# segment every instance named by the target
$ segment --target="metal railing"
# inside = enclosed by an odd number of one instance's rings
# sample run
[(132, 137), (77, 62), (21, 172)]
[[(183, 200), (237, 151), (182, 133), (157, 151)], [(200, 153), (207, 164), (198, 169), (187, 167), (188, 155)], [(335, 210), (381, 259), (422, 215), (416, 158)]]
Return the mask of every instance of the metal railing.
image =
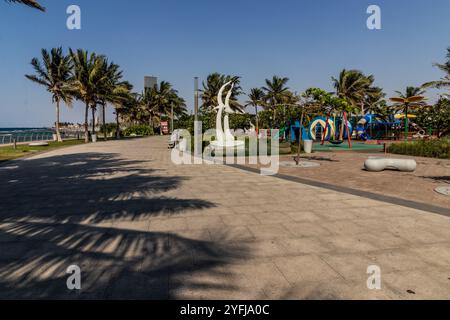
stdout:
[[(46, 141), (53, 141), (53, 132), (50, 131), (46, 132), (31, 132), (3, 133), (5, 134), (0, 133), (0, 145), (4, 145), (13, 144), (14, 142), (19, 143), (33, 142)], [(79, 139), (83, 137), (84, 133), (77, 131), (66, 131), (68, 132), (62, 131), (61, 135), (63, 139)]]
[(49, 132), (38, 132), (34, 133), (30, 132), (31, 133), (9, 134), (0, 134), (0, 145), (7, 144), (12, 144), (15, 140), (17, 144), (18, 143), (32, 142), (39, 141), (44, 141), (53, 140), (53, 133)]

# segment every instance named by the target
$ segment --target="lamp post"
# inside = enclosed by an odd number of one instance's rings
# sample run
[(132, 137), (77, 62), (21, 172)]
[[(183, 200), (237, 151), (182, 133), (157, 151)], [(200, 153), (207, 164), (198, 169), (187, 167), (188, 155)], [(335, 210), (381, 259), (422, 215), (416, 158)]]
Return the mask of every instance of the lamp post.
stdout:
[(171, 121), (170, 130), (171, 134), (173, 133), (174, 129), (174, 110), (173, 103), (171, 103), (171, 117), (170, 115)]
[(198, 77), (195, 77), (194, 80), (194, 107), (195, 121), (198, 121), (199, 102), (199, 90)]

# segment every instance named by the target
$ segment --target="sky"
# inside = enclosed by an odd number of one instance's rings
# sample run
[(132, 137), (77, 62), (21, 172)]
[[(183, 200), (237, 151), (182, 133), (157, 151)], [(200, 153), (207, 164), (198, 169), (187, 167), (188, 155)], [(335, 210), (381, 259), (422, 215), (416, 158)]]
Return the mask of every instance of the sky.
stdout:
[[(40, 57), (41, 48), (63, 47), (82, 48), (106, 55), (123, 68), (125, 79), (133, 84), (137, 92), (142, 91), (144, 75), (158, 76), (158, 80), (169, 81), (186, 101), (191, 111), (193, 104), (193, 79), (196, 75), (203, 81), (209, 73), (216, 72), (241, 76), (244, 91), (264, 85), (264, 80), (275, 75), (288, 77), (290, 90), (301, 92), (310, 87), (319, 87), (332, 91), (331, 76), (336, 77), (342, 69), (358, 69), (375, 76), (376, 85), (383, 87), (389, 96), (409, 85), (416, 86), (443, 76), (431, 63), (444, 61), (446, 50), (450, 45), (450, 0), (271, 0), (191, 0), (131, 0), (127, 1), (109, 0), (39, 0), (47, 9), (46, 14), (21, 5), (13, 5), (0, 0), (0, 127), (37, 127), (50, 126), (54, 121), (54, 110), (50, 96), (45, 89), (26, 79), (23, 75), (33, 73), (30, 62), (33, 57)], [(73, 3), (81, 8), (81, 30), (70, 30), (66, 27), (67, 7)], [(381, 8), (382, 30), (369, 30), (366, 24), (369, 14), (365, 11), (373, 3)], [(77, 102), (71, 110), (63, 106), (61, 121), (82, 123), (84, 109)], [(437, 91), (429, 91), (430, 100), (435, 99)], [(114, 121), (111, 109), (106, 121)]]

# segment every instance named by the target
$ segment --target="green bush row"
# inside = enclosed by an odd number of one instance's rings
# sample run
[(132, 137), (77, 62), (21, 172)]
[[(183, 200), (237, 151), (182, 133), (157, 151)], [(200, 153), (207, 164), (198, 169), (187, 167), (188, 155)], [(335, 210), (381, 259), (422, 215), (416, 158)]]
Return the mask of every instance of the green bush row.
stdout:
[(123, 131), (123, 135), (126, 137), (135, 136), (150, 136), (154, 135), (154, 132), (152, 127), (145, 125), (134, 125), (129, 127)]
[(400, 143), (396, 143), (389, 146), (387, 151), (390, 153), (397, 154), (426, 157), (430, 157), (444, 159), (450, 159), (450, 139), (443, 139), (439, 140), (421, 141), (414, 142)]

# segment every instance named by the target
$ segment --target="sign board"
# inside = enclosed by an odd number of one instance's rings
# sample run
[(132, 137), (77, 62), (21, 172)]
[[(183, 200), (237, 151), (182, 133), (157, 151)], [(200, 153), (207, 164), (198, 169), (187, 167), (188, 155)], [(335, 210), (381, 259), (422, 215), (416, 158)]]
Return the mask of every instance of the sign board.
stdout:
[(169, 134), (169, 123), (166, 121), (161, 121), (160, 126), (161, 124), (161, 129), (162, 133), (166, 135), (167, 134)]

